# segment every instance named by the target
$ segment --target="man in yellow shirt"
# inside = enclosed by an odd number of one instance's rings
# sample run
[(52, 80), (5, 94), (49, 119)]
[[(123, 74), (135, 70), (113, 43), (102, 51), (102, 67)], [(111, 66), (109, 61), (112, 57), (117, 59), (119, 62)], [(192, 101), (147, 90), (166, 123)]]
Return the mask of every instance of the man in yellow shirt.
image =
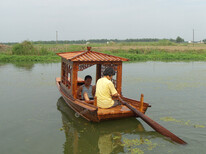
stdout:
[(117, 105), (119, 105), (119, 103), (116, 99), (115, 102), (112, 98), (118, 97), (119, 95), (116, 90), (114, 86), (114, 85), (111, 80), (115, 73), (114, 69), (112, 67), (107, 67), (103, 73), (104, 76), (97, 81), (96, 88), (96, 94), (95, 94), (97, 97), (97, 106), (103, 108), (109, 108), (113, 107)]

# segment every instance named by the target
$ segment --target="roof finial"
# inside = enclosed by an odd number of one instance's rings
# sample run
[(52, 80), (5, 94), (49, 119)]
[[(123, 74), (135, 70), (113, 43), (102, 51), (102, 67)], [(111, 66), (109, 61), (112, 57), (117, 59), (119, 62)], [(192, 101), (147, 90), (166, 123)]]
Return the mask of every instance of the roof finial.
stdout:
[(87, 50), (90, 51), (91, 49), (91, 47), (87, 47)]

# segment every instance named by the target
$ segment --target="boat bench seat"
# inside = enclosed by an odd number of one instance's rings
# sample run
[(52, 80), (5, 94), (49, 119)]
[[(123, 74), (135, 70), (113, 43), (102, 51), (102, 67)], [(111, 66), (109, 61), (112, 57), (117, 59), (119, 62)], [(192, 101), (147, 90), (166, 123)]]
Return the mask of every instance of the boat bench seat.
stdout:
[(105, 115), (106, 113), (106, 115), (110, 114), (114, 115), (115, 114), (124, 114), (129, 113), (132, 111), (130, 109), (123, 105), (119, 105), (117, 106), (112, 108), (106, 109), (102, 108), (98, 108), (98, 115)]
[(84, 101), (89, 104), (94, 104), (94, 100), (90, 100), (88, 101)]

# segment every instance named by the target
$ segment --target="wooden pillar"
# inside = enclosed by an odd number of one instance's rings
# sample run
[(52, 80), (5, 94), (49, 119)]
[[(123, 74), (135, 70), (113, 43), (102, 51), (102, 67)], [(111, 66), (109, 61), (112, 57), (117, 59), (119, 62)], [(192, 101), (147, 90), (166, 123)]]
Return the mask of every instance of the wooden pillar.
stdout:
[(145, 95), (141, 94), (140, 103), (140, 112), (143, 112), (143, 106), (144, 100), (144, 96)]
[(97, 64), (96, 67), (96, 83), (98, 79), (101, 78), (101, 64)]
[(117, 88), (116, 86), (117, 90), (117, 91), (121, 96), (122, 82), (122, 61), (121, 63), (117, 65), (117, 73), (116, 78), (117, 84), (116, 82), (117, 86), (116, 84)]
[(78, 67), (78, 63), (73, 63), (72, 72), (71, 80), (72, 90), (72, 95), (75, 97), (73, 98), (77, 98), (77, 81)]

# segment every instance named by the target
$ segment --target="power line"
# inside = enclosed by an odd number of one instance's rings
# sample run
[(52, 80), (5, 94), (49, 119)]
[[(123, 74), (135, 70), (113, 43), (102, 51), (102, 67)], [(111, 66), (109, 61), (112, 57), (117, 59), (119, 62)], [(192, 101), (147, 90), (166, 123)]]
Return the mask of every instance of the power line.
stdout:
[(56, 45), (58, 42), (58, 31), (56, 31)]

